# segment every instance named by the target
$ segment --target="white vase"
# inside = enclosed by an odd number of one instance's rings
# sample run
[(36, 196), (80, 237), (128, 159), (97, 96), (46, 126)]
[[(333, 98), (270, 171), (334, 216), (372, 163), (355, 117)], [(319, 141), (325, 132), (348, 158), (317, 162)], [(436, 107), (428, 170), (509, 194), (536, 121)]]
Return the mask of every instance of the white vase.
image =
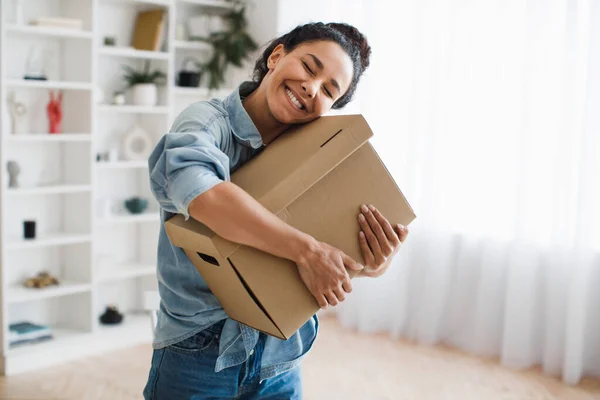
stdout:
[(143, 106), (153, 106), (157, 104), (157, 97), (158, 97), (156, 84), (152, 83), (144, 83), (142, 84), (137, 84), (133, 86), (133, 104)]

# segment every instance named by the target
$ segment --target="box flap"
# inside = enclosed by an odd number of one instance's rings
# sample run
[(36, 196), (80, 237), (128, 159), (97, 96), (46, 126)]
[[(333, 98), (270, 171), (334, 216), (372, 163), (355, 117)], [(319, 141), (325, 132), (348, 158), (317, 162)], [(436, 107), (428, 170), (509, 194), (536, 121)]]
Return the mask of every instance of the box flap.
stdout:
[(211, 238), (216, 238), (215, 233), (203, 224), (191, 218), (186, 221), (182, 215), (177, 215), (165, 222), (165, 229), (170, 240), (173, 245), (182, 248), (187, 256), (194, 265), (230, 318), (234, 319), (247, 324), (251, 322), (255, 328), (274, 336), (285, 339), (284, 335), (270, 318), (268, 313), (259, 301), (243, 277), (228, 258), (219, 253)]
[(254, 293), (258, 303), (264, 308), (265, 312), (274, 323), (285, 339), (289, 339), (319, 308), (318, 304), (301, 279), (295, 263), (247, 246), (241, 246), (231, 257), (239, 272), (248, 286)]
[(200, 222), (192, 218), (186, 221), (183, 215), (178, 214), (164, 222), (165, 229), (171, 243), (175, 246), (196, 252), (214, 251), (215, 247), (212, 240), (216, 234), (206, 226)]
[[(190, 250), (184, 250), (187, 255), (203, 278), (229, 317), (240, 322), (247, 324), (251, 323), (257, 329), (274, 336), (284, 338), (280, 331), (269, 317), (262, 305), (257, 301), (256, 297), (230, 261), (219, 256), (215, 253), (199, 254)], [(215, 262), (207, 262), (205, 256), (212, 258)]]
[(324, 116), (309, 124), (298, 126), (290, 129), (276, 140), (258, 156), (248, 162), (233, 174), (232, 181), (243, 189), (273, 213), (279, 212), (367, 141), (373, 134), (366, 121), (361, 115)]

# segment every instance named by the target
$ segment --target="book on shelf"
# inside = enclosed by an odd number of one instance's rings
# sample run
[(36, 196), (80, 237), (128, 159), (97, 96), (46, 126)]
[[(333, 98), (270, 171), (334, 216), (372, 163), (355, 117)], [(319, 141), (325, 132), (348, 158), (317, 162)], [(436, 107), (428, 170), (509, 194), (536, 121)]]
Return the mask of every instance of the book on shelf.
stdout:
[(10, 346), (19, 344), (37, 342), (48, 340), (54, 338), (50, 327), (33, 323), (28, 321), (21, 321), (9, 325), (9, 344)]

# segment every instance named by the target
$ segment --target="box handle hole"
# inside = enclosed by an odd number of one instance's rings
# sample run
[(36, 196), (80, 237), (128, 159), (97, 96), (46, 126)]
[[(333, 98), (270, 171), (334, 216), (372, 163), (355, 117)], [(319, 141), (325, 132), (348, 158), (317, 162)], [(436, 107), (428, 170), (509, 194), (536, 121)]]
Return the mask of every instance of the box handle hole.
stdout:
[(201, 253), (198, 252), (197, 254), (206, 262), (216, 266), (220, 266), (220, 265), (217, 260), (217, 259), (209, 255)]

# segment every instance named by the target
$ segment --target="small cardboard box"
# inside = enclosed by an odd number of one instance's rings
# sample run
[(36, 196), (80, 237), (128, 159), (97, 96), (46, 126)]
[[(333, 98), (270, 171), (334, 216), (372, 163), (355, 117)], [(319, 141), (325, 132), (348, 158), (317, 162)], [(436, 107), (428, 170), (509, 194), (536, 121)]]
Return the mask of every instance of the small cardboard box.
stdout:
[[(374, 204), (392, 224), (399, 223), (407, 225), (416, 217), (410, 206), (368, 141), (373, 134), (362, 115), (324, 116), (311, 123), (290, 129), (232, 175), (232, 181), (287, 223), (316, 238), (340, 249), (360, 263), (365, 264), (358, 242), (359, 225), (357, 219), (361, 204)], [(181, 214), (165, 221), (165, 228), (171, 242), (185, 251), (225, 310), (229, 317), (275, 337), (287, 339), (319, 310), (319, 306), (300, 278), (295, 263), (247, 246), (236, 244), (221, 238), (204, 225), (191, 217), (187, 222)], [(353, 278), (357, 271), (349, 271)]]

